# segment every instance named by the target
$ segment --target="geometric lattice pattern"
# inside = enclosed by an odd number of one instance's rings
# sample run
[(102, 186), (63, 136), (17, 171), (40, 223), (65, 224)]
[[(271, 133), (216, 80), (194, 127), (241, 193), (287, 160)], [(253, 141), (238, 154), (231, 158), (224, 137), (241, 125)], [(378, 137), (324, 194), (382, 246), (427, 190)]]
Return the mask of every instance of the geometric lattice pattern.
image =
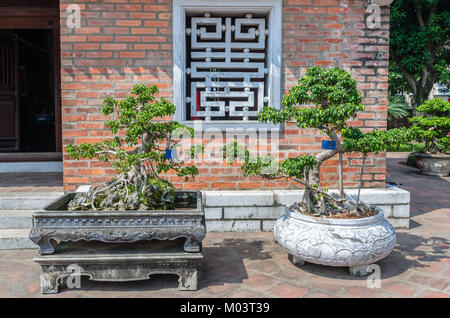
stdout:
[(268, 34), (266, 17), (253, 18), (252, 14), (243, 14), (239, 16), (218, 16), (212, 17), (210, 13), (205, 13), (202, 17), (196, 16), (186, 17), (186, 52), (187, 60), (185, 72), (186, 76), (186, 108), (188, 116), (191, 120), (198, 119), (207, 121), (216, 120), (255, 120), (258, 112), (268, 100), (266, 96), (268, 70), (266, 66), (266, 39)]

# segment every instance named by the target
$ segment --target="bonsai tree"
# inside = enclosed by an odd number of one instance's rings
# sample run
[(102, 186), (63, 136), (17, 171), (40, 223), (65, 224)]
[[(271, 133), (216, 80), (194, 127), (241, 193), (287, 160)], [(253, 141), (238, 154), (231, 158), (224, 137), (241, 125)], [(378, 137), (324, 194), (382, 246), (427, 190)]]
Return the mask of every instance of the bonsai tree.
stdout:
[[(372, 131), (364, 134), (359, 128), (349, 126), (348, 120), (357, 116), (358, 112), (364, 110), (361, 96), (356, 87), (356, 82), (347, 71), (337, 68), (324, 69), (320, 67), (308, 68), (304, 77), (298, 80), (298, 84), (292, 87), (282, 101), (284, 108), (280, 110), (269, 106), (264, 107), (258, 114), (259, 121), (264, 122), (281, 123), (291, 120), (295, 120), (299, 128), (316, 128), (330, 139), (331, 146), (315, 155), (305, 154), (293, 158), (289, 158), (279, 163), (269, 156), (259, 157), (253, 157), (237, 143), (225, 147), (224, 152), (229, 161), (239, 158), (243, 160), (242, 168), (244, 176), (253, 175), (260, 175), (269, 179), (287, 178), (305, 186), (305, 191), (300, 204), (295, 204), (294, 208), (303, 213), (311, 214), (316, 216), (333, 215), (344, 212), (350, 216), (359, 217), (371, 215), (376, 213), (375, 208), (359, 202), (359, 193), (356, 202), (347, 200), (345, 196), (343, 185), (343, 153), (348, 152), (363, 152), (363, 162), (368, 152), (378, 152), (390, 148), (400, 147), (402, 143), (410, 139), (410, 133), (405, 128), (386, 131)], [(336, 155), (339, 159), (338, 169), (339, 179), (339, 196), (333, 195), (320, 185), (320, 170), (322, 163)], [(363, 169), (361, 170), (360, 188), (362, 184)]]
[(423, 115), (413, 117), (410, 120), (413, 126), (409, 129), (415, 134), (415, 139), (416, 141), (425, 143), (424, 151), (429, 152), (434, 154), (439, 152), (444, 153), (448, 152), (450, 145), (450, 138), (447, 136), (450, 131), (450, 102), (437, 98), (429, 100), (417, 108), (418, 111), (423, 113)]
[(164, 120), (164, 117), (173, 115), (175, 111), (175, 106), (164, 98), (156, 100), (158, 90), (156, 86), (135, 85), (129, 96), (120, 101), (110, 97), (105, 99), (102, 106), (102, 114), (111, 115), (113, 119), (105, 121), (105, 126), (109, 128), (114, 137), (101, 143), (73, 145), (67, 145), (66, 150), (71, 158), (95, 158), (105, 162), (110, 162), (118, 174), (113, 180), (97, 187), (93, 187), (86, 193), (77, 194), (68, 206), (69, 210), (135, 210), (166, 209), (171, 207), (174, 201), (174, 186), (168, 181), (158, 176), (162, 172), (166, 172), (170, 169), (176, 172), (178, 176), (184, 176), (187, 180), (189, 176), (195, 176), (198, 172), (196, 166), (188, 166), (171, 158), (171, 150), (179, 142), (179, 138), (174, 137), (186, 135), (186, 128), (192, 136), (193, 130), (176, 122)]

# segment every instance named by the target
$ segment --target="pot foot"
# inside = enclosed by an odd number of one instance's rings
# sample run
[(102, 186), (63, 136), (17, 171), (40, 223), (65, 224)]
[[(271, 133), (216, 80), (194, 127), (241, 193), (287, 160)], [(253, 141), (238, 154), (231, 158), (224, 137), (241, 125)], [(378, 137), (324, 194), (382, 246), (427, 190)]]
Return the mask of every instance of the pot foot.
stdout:
[(51, 274), (41, 273), (40, 276), (41, 293), (44, 294), (57, 294), (59, 291), (59, 289), (58, 274)]
[(46, 237), (42, 237), (37, 243), (37, 244), (39, 247), (39, 254), (42, 255), (48, 255), (53, 254), (56, 248), (57, 244), (57, 242), (51, 238)]
[(297, 266), (303, 266), (305, 263), (305, 261), (291, 254), (292, 258), (292, 263)]
[(349, 269), (350, 275), (353, 277), (359, 277), (366, 276), (372, 273), (373, 272), (368, 269), (370, 269), (370, 265), (362, 265), (358, 266), (350, 266)]
[(199, 252), (201, 251), (201, 241), (199, 241), (192, 237), (188, 237), (185, 242), (184, 247), (184, 251), (192, 253)]
[(179, 275), (179, 284), (178, 288), (180, 291), (187, 290), (185, 291), (192, 290), (197, 290), (197, 270), (195, 269), (189, 269), (191, 270), (186, 270), (182, 271)]

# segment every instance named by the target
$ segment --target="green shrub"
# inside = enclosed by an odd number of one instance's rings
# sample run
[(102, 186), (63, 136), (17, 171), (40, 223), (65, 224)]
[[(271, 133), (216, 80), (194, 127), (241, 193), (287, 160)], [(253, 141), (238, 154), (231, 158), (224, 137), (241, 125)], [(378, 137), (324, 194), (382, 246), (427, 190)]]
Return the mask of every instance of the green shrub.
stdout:
[(424, 151), (434, 153), (443, 152), (447, 152), (450, 145), (450, 139), (447, 135), (450, 131), (450, 102), (437, 98), (429, 100), (417, 108), (418, 111), (423, 113), (423, 115), (412, 117), (410, 121), (412, 125), (411, 130), (415, 135), (415, 140), (424, 143)]
[(407, 159), (407, 162), (406, 162), (408, 166), (415, 167), (417, 167), (415, 160), (415, 155), (411, 154), (410, 153)]
[(389, 96), (388, 109), (388, 120), (405, 118), (409, 115), (409, 111), (410, 107), (405, 101), (404, 97), (402, 96), (392, 96), (394, 97)]

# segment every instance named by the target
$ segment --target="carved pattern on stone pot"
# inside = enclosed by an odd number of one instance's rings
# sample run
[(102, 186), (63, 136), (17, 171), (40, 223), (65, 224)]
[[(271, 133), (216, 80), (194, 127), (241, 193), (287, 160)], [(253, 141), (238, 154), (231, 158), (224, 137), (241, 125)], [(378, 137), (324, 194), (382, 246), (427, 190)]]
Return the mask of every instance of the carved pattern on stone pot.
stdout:
[(283, 248), (298, 259), (313, 263), (332, 266), (359, 266), (373, 263), (387, 256), (395, 246), (396, 240), (396, 234), (391, 224), (385, 219), (382, 211), (372, 217), (357, 219), (328, 219), (308, 216), (292, 211), (286, 206), (286, 212), (276, 221), (274, 232), (276, 239)]

